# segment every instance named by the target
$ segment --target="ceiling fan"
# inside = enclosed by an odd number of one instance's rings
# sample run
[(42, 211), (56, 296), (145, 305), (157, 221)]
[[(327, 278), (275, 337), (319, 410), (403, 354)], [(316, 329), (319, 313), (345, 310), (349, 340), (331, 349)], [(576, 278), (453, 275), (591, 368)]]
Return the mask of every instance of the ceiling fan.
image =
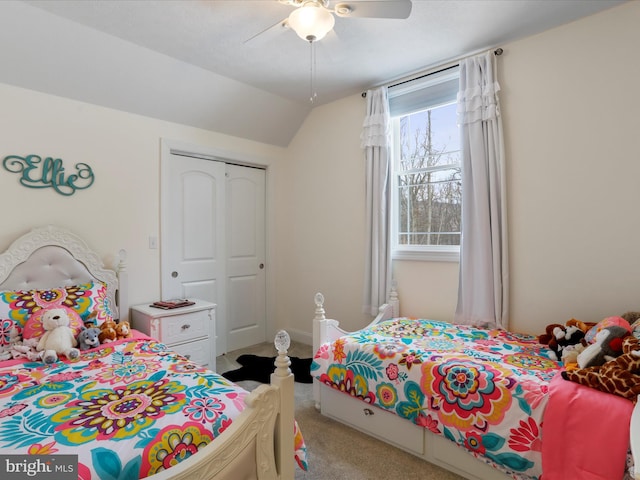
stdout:
[(288, 17), (245, 41), (245, 43), (267, 32), (275, 29), (284, 30), (284, 27), (294, 30), (299, 37), (308, 42), (311, 48), (310, 73), (310, 102), (314, 103), (317, 96), (315, 85), (315, 44), (329, 33), (333, 29), (335, 22), (334, 15), (343, 18), (359, 17), (378, 18), (405, 19), (409, 17), (412, 9), (412, 0), (357, 0), (332, 2), (328, 0), (277, 0), (282, 4), (295, 7)]
[(333, 2), (329, 0), (277, 0), (281, 3), (295, 8), (287, 18), (252, 37), (251, 40), (273, 28), (284, 27), (293, 29), (299, 37), (311, 43), (321, 40), (334, 27), (335, 21), (334, 15), (343, 18), (356, 18), (360, 17), (377, 18), (404, 19), (408, 18), (411, 12), (412, 6), (411, 0), (375, 0), (341, 1)]

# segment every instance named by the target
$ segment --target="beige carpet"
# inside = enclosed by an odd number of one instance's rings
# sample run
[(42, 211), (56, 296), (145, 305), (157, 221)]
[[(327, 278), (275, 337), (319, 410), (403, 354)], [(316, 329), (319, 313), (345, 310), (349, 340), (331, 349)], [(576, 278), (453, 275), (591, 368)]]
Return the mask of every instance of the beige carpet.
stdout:
[[(309, 472), (304, 472), (297, 468), (295, 480), (371, 480), (378, 479), (393, 480), (397, 479), (412, 480), (459, 480), (463, 478), (422, 460), (410, 454), (368, 436), (323, 416), (316, 410), (312, 394), (312, 385), (295, 382), (296, 418), (306, 441), (309, 467)], [(264, 356), (275, 355), (273, 345), (266, 344), (244, 350), (232, 352), (217, 359), (218, 373), (240, 367), (234, 360), (243, 353), (251, 353)], [(311, 347), (300, 344), (293, 344), (288, 354), (303, 358), (312, 356)], [(251, 381), (237, 382), (249, 391), (261, 384)]]

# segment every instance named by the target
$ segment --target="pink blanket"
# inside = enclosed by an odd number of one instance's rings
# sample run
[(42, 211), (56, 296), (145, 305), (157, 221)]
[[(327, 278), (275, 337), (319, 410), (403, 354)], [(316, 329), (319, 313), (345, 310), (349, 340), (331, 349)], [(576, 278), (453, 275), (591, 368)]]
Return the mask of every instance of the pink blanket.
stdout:
[(544, 422), (542, 428), (542, 457), (543, 473), (542, 480), (566, 480), (570, 479), (591, 480), (618, 480), (624, 477), (629, 441), (629, 423), (634, 405), (629, 400), (572, 382), (564, 380), (558, 373), (550, 383), (549, 400), (544, 416)]

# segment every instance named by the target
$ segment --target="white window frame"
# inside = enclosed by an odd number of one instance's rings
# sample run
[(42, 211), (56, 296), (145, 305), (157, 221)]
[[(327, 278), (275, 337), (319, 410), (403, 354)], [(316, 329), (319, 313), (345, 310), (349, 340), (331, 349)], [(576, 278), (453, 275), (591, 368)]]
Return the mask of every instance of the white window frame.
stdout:
[[(391, 186), (392, 190), (391, 201), (391, 251), (392, 259), (397, 260), (424, 261), (459, 262), (460, 258), (460, 247), (452, 245), (402, 245), (398, 243), (398, 215), (399, 201), (398, 197), (399, 191), (397, 166), (400, 156), (400, 117), (414, 113), (414, 111), (408, 111), (392, 117), (392, 139)], [(405, 92), (413, 93), (417, 90), (426, 89), (430, 87), (459, 77), (458, 68), (451, 72), (445, 72), (441, 75), (434, 74), (433, 78), (428, 78), (417, 85), (402, 87), (395, 95), (401, 95)], [(430, 109), (449, 104), (451, 100), (430, 105)], [(423, 109), (416, 108), (416, 112)]]

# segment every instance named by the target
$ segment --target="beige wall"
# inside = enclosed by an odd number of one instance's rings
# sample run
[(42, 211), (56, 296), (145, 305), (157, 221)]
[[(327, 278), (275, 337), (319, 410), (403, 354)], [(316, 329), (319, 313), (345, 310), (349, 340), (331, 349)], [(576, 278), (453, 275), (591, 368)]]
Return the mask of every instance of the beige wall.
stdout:
[(638, 139), (640, 128), (640, 63), (636, 61), (640, 42), (640, 2), (635, 1), (555, 30), (509, 45), (503, 63), (503, 86), (504, 122), (507, 141), (511, 262), (512, 318), (514, 327), (529, 330), (574, 317), (586, 321), (597, 321), (607, 316), (640, 309), (640, 225), (638, 187), (640, 176), (640, 153)]
[(298, 134), (288, 148), (285, 179), (286, 191), (282, 192), (278, 211), (281, 216), (278, 231), (278, 287), (277, 318), (293, 331), (310, 333), (314, 309), (313, 297), (318, 290), (327, 297), (327, 308), (340, 313), (346, 324), (356, 328), (371, 318), (361, 313), (364, 258), (364, 167), (359, 141), (359, 133), (363, 119), (364, 100), (357, 95), (315, 109), (312, 114), (301, 127)]
[[(640, 310), (640, 201), (637, 184), (640, 174), (640, 119), (640, 63), (636, 61), (640, 39), (640, 2), (632, 2), (521, 41), (501, 45), (506, 53), (498, 59), (502, 89), (501, 97), (506, 144), (511, 271), (511, 328), (541, 334), (548, 323), (563, 322), (573, 317), (591, 322), (632, 309)], [(299, 256), (288, 258), (286, 277), (279, 280), (281, 317), (286, 324), (310, 332), (313, 309), (312, 294), (316, 289), (325, 292), (327, 315), (341, 320), (349, 328), (356, 328), (368, 318), (360, 313), (362, 282), (363, 157), (358, 145), (364, 101), (357, 95), (314, 110), (289, 148), (288, 167), (295, 181), (293, 205), (305, 204), (290, 217), (289, 229), (303, 232), (295, 237), (300, 244), (290, 246)], [(412, 262), (395, 262), (394, 269), (401, 298), (402, 314), (446, 320), (452, 319), (457, 299), (458, 263)]]
[[(102, 254), (106, 265), (112, 268), (115, 254), (122, 248), (127, 249), (130, 285), (129, 300), (133, 304), (158, 298), (160, 294), (160, 249), (149, 249), (149, 235), (160, 237), (159, 184), (161, 138), (185, 144), (216, 148), (259, 159), (268, 166), (271, 177), (277, 177), (278, 162), (284, 155), (284, 149), (171, 123), (165, 122), (0, 84), (0, 104), (4, 113), (0, 116), (0, 156), (33, 154), (62, 158), (67, 173), (72, 173), (74, 164), (84, 162), (92, 167), (96, 181), (89, 189), (77, 191), (73, 196), (64, 197), (49, 189), (29, 189), (18, 184), (19, 176), (0, 167), (0, 202), (3, 211), (0, 232), (0, 250), (4, 250), (13, 239), (37, 225), (55, 224), (67, 227), (84, 238), (91, 248)], [(274, 179), (269, 179), (273, 185), (278, 185)]]
[[(160, 295), (159, 250), (148, 249), (148, 235), (159, 235), (159, 167), (161, 138), (259, 157), (269, 166), (271, 279), (273, 323), (292, 331), (299, 339), (310, 339), (314, 292), (325, 293), (327, 314), (342, 320), (345, 328), (358, 328), (370, 319), (361, 313), (364, 234), (364, 165), (358, 141), (366, 102), (358, 94), (314, 109), (289, 147), (285, 149), (120, 112), (0, 84), (0, 155), (33, 154), (61, 157), (67, 168), (80, 161), (93, 166), (96, 185), (65, 198), (50, 190), (31, 190), (19, 185), (16, 176), (0, 168), (0, 200), (3, 207), (0, 250), (32, 226), (53, 223), (66, 226), (84, 237), (109, 263), (120, 248), (128, 250), (132, 303), (145, 302)], [(640, 2), (633, 2), (522, 41), (501, 45), (506, 52), (499, 60), (506, 142), (511, 255), (512, 327), (517, 330), (539, 333), (547, 323), (576, 318), (592, 321), (640, 307), (639, 203), (636, 184), (640, 171), (638, 140), (640, 101), (640, 65), (635, 60), (640, 39)], [(457, 263), (395, 262), (394, 270), (403, 303), (402, 314), (451, 320), (457, 292)]]

